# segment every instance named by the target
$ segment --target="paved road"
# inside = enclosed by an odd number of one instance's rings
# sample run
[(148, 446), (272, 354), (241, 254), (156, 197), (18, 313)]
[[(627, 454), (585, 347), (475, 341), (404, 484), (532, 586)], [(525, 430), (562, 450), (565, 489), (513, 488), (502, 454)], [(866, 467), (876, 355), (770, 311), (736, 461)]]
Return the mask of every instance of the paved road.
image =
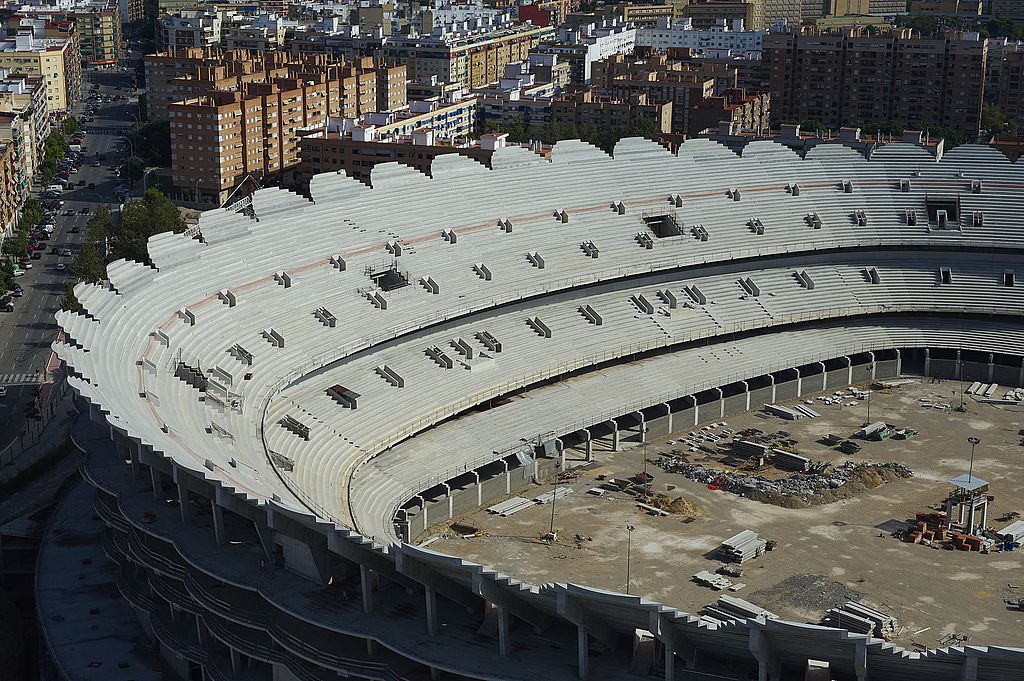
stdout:
[[(115, 176), (110, 168), (117, 165), (123, 156), (117, 152), (116, 135), (111, 130), (130, 125), (136, 112), (135, 102), (118, 101), (100, 104), (94, 121), (83, 125), (88, 133), (83, 143), (86, 149), (81, 170), (70, 177), (75, 182), (96, 183), (95, 191), (79, 186), (64, 192), (61, 198), (65, 201), (42, 259), (31, 261), (34, 267), (16, 280), (24, 288), (24, 297), (14, 299), (15, 311), (11, 313), (0, 312), (0, 384), (8, 387), (8, 395), (0, 400), (0, 452), (16, 438), (24, 426), (24, 409), (31, 400), (37, 373), (42, 374), (50, 353), (50, 346), (57, 332), (54, 316), (67, 285), (74, 282), (68, 270), (60, 271), (55, 268), (59, 261), (69, 266), (72, 258), (49, 254), (50, 247), (69, 248), (76, 253), (83, 240), (89, 215), (79, 214), (80, 208), (89, 207), (90, 213), (101, 203), (116, 211), (117, 203), (113, 195)], [(126, 94), (130, 92), (131, 73), (87, 71), (85, 80), (100, 87), (100, 94)], [(99, 154), (106, 157), (101, 167), (92, 167)], [(75, 216), (64, 216), (64, 210), (75, 210)], [(76, 115), (80, 115), (85, 107), (76, 106)], [(76, 225), (81, 229), (77, 234), (70, 231)], [(32, 193), (37, 197), (41, 188), (37, 186)], [(125, 88), (119, 92), (114, 90), (117, 85)], [(104, 131), (92, 132), (93, 127)]]

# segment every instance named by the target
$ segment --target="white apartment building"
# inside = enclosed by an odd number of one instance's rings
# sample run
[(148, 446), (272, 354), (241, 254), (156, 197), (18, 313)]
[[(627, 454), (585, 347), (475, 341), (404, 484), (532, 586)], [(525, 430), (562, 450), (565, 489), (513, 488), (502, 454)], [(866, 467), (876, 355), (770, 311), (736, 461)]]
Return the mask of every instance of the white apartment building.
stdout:
[(696, 29), (689, 18), (685, 19), (673, 20), (667, 17), (660, 17), (654, 27), (637, 29), (636, 46), (659, 50), (666, 50), (672, 48), (688, 48), (692, 50), (723, 50), (748, 52), (760, 50), (765, 31), (745, 31), (742, 19), (733, 20), (731, 27), (725, 19), (720, 19), (713, 27), (706, 29)]

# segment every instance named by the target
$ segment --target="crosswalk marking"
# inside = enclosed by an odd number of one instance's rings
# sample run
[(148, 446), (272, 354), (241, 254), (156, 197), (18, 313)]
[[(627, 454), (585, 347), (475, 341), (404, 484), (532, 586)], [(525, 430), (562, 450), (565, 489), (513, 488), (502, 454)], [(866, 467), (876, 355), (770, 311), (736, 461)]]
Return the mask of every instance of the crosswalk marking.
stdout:
[(40, 383), (43, 378), (42, 374), (28, 373), (6, 373), (0, 375), (0, 385), (27, 384)]

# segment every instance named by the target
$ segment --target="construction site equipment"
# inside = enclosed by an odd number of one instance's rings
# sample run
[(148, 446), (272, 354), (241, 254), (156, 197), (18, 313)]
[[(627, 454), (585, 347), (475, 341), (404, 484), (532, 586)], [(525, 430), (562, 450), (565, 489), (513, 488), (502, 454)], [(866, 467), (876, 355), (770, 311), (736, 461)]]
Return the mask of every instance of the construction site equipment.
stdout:
[(842, 440), (841, 436), (830, 433), (823, 438), (822, 442), (828, 446), (835, 446), (839, 444)]
[(911, 439), (917, 435), (918, 431), (912, 429), (906, 428), (895, 430), (892, 436), (893, 439), (902, 440), (907, 440)]
[(855, 632), (884, 638), (893, 635), (896, 631), (896, 621), (893, 617), (855, 601), (850, 601), (842, 606), (828, 610), (821, 624), (845, 629)]
[(859, 430), (854, 435), (854, 437), (865, 439), (870, 439), (877, 433), (887, 428), (887, 426), (884, 422), (878, 421), (865, 426)]
[(745, 530), (722, 542), (718, 550), (720, 558), (727, 562), (743, 563), (754, 558), (761, 556), (766, 550), (767, 541), (750, 530)]
[(852, 440), (846, 440), (840, 447), (840, 451), (845, 454), (855, 454), (861, 450), (861, 445)]

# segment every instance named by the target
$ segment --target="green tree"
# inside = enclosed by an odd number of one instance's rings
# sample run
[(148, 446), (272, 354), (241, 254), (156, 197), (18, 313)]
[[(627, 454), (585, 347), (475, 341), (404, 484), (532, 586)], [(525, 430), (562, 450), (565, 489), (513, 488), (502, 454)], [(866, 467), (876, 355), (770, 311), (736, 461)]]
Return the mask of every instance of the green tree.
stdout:
[(1000, 135), (1009, 132), (1011, 127), (1008, 122), (1005, 113), (997, 106), (993, 104), (984, 104), (982, 108), (981, 119), (981, 127), (992, 135)]
[(79, 126), (77, 119), (73, 116), (69, 116), (63, 120), (60, 126), (60, 130), (63, 135), (69, 136), (73, 134), (78, 130)]
[(95, 242), (85, 242), (71, 264), (71, 272), (77, 280), (92, 283), (106, 279), (106, 268), (98, 246)]
[(28, 255), (27, 246), (28, 246), (26, 233), (20, 231), (9, 236), (4, 241), (1, 251), (3, 255), (14, 258), (21, 258)]
[(94, 243), (100, 243), (109, 238), (113, 230), (113, 222), (109, 211), (104, 205), (100, 205), (96, 209), (86, 224), (86, 229), (87, 239)]
[(13, 263), (9, 259), (0, 262), (0, 293), (10, 290), (14, 279), (13, 273), (14, 269)]
[(151, 188), (146, 191), (143, 200), (131, 200), (124, 205), (119, 222), (113, 224), (110, 239), (110, 259), (121, 258), (149, 263), (147, 244), (149, 237), (169, 231), (179, 233), (184, 231), (186, 227), (178, 209), (165, 195), (155, 188)]
[(73, 285), (68, 284), (60, 301), (59, 306), (61, 310), (73, 312), (77, 312), (81, 310), (81, 305), (75, 294)]
[(170, 136), (170, 126), (169, 121), (153, 121), (139, 126), (129, 134), (134, 151), (144, 160), (147, 165), (156, 166), (169, 166), (171, 161)]
[(144, 177), (145, 169), (144, 160), (136, 156), (129, 156), (120, 169), (120, 176), (125, 179), (133, 186), (136, 182)]

